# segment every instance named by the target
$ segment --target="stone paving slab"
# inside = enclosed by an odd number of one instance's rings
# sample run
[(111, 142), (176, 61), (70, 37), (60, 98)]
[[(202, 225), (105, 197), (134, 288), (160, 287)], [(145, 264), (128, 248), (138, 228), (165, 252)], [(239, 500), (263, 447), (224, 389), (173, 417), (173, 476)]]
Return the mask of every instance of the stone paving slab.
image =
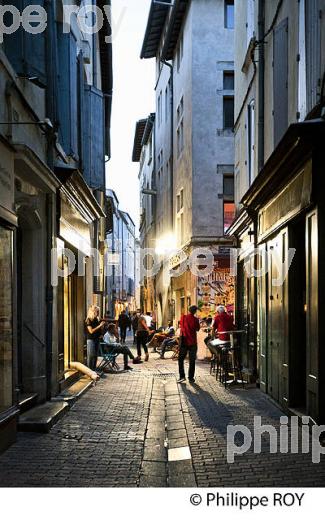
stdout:
[[(262, 452), (255, 455), (251, 449), (243, 455), (236, 457), (234, 465), (227, 462), (227, 426), (239, 424), (252, 428), (255, 414), (261, 416), (263, 424), (270, 424), (279, 430), (279, 420), (282, 413), (260, 390), (235, 388), (225, 390), (209, 373), (209, 365), (198, 362), (195, 385), (186, 384), (176, 385), (177, 364), (170, 359), (160, 360), (157, 355), (151, 354), (149, 362), (137, 367), (130, 373), (108, 374), (93, 388), (82, 397), (48, 434), (30, 433), (19, 433), (16, 444), (0, 456), (0, 487), (153, 487), (292, 486), (325, 486), (325, 456), (319, 464), (312, 464), (310, 454), (270, 454), (268, 436), (262, 437)], [(189, 446), (191, 460), (168, 462), (168, 450)]]

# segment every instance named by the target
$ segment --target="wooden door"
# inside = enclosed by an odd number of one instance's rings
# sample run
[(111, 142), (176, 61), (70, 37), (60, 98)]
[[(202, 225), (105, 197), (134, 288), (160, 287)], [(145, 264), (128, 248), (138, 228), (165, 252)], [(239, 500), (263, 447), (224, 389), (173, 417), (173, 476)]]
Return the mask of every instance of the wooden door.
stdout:
[(268, 244), (268, 260), (269, 264), (268, 275), (268, 333), (267, 371), (268, 393), (276, 400), (286, 406), (288, 399), (288, 301), (287, 290), (288, 282), (286, 277), (281, 285), (277, 284), (280, 274), (284, 279), (284, 272), (288, 258), (288, 235), (287, 230), (284, 230), (274, 239)]
[(306, 339), (307, 389), (306, 401), (307, 403), (307, 413), (316, 420), (318, 416), (318, 388), (319, 384), (318, 369), (318, 274), (318, 235), (317, 208), (307, 215), (306, 220)]
[(260, 253), (258, 262), (259, 262), (258, 268), (260, 272), (260, 274), (257, 279), (257, 304), (258, 308), (257, 315), (257, 335), (258, 375), (260, 383), (260, 387), (262, 391), (267, 392), (267, 334), (268, 330), (267, 325), (268, 299), (268, 278), (267, 271), (268, 267), (267, 258), (267, 244), (262, 244), (259, 248)]

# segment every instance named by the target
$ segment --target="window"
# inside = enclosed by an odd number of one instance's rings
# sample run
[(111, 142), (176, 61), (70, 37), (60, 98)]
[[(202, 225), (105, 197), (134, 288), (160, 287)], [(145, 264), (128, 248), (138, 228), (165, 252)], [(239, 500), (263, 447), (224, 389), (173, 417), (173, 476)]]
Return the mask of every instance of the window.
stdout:
[(177, 138), (177, 153), (179, 157), (182, 151), (183, 151), (184, 145), (184, 98), (182, 97), (179, 104), (177, 108), (177, 134), (176, 132)]
[(177, 130), (177, 152), (178, 156), (180, 156), (183, 150), (184, 146), (184, 129), (183, 120), (182, 120)]
[(165, 90), (165, 122), (169, 121), (168, 120), (169, 106), (169, 85), (168, 85)]
[(275, 27), (273, 31), (273, 97), (274, 101), (273, 108), (274, 125), (273, 123), (274, 133), (274, 147), (276, 147), (284, 135), (288, 127), (288, 108), (289, 104), (288, 89), (289, 54), (288, 27), (288, 18), (286, 18)]
[(176, 201), (177, 219), (177, 235), (178, 245), (181, 246), (184, 242), (184, 191), (182, 188), (179, 193), (178, 192)]
[(12, 319), (13, 307), (12, 294), (12, 248), (13, 232), (1, 226), (0, 227), (0, 413), (12, 406), (12, 360), (13, 340)]
[(184, 98), (182, 97), (179, 104), (177, 108), (177, 123), (179, 123), (180, 122), (184, 112)]
[(224, 129), (231, 129), (232, 131), (234, 124), (234, 96), (224, 96), (223, 101), (223, 119)]
[(251, 40), (255, 35), (254, 27), (255, 19), (255, 0), (247, 0), (247, 20), (246, 24), (247, 38), (247, 47), (248, 47), (251, 41)]
[(247, 140), (248, 138), (247, 147), (247, 161), (248, 177), (249, 187), (251, 184), (254, 176), (255, 160), (255, 102), (253, 99), (249, 105), (248, 104), (247, 111)]
[(229, 90), (233, 91), (234, 89), (234, 72), (232, 71), (224, 71), (223, 76), (223, 90)]
[(183, 189), (181, 189), (181, 190), (177, 196), (177, 213), (178, 213), (183, 209), (184, 205)]
[(224, 198), (225, 200), (233, 202), (234, 198), (234, 176), (232, 175), (224, 175), (223, 190)]
[(182, 33), (179, 39), (176, 58), (177, 66), (177, 71), (179, 71), (181, 62), (183, 57), (184, 45), (184, 38), (183, 33)]
[(232, 223), (235, 217), (234, 189), (234, 174), (225, 174), (223, 178), (223, 195), (224, 201), (223, 205), (224, 223), (224, 232), (226, 235), (226, 232)]
[(315, 1), (309, 1), (305, 0), (305, 33), (306, 37), (305, 44), (306, 76), (306, 91), (307, 113), (309, 113), (321, 99), (322, 85), (324, 70), (322, 58), (323, 54), (324, 46), (323, 40), (324, 36), (323, 28), (324, 24), (324, 4), (321, 0)]
[(234, 29), (234, 0), (225, 0), (225, 28), (232, 29)]
[(162, 93), (161, 91), (158, 97), (158, 125), (159, 127), (162, 122)]
[(224, 202), (224, 233), (226, 234), (227, 231), (231, 225), (235, 218), (235, 206), (234, 202)]
[(158, 185), (157, 187), (159, 192), (161, 190), (161, 186), (163, 174), (163, 160), (164, 162), (163, 155), (163, 151), (162, 149), (158, 155), (157, 165), (158, 175)]
[(178, 244), (179, 246), (183, 245), (184, 241), (184, 213), (181, 213), (177, 218), (177, 236)]

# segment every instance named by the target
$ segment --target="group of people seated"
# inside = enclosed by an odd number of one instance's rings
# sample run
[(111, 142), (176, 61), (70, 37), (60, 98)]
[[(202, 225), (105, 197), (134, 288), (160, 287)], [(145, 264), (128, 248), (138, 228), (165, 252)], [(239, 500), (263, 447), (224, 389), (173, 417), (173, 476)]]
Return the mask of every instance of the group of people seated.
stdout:
[[(177, 330), (171, 321), (164, 327), (157, 330), (151, 316), (143, 314), (139, 311), (130, 318), (124, 310), (117, 321), (107, 319), (99, 320), (99, 308), (95, 306), (90, 307), (86, 321), (87, 343), (88, 366), (92, 371), (96, 371), (99, 346), (101, 341), (106, 351), (122, 354), (124, 361), (124, 370), (132, 370), (129, 364), (129, 359), (135, 364), (142, 364), (142, 347), (145, 354), (144, 362), (149, 360), (149, 347), (155, 352), (159, 353), (161, 359), (164, 359), (166, 351), (173, 351), (173, 359), (177, 359), (182, 334), (179, 321)], [(217, 314), (213, 321), (212, 316), (201, 321), (201, 328), (205, 328), (210, 332), (205, 340), (207, 346), (213, 355), (213, 347), (210, 339), (215, 338), (222, 343), (229, 342), (229, 331), (234, 330), (233, 318), (222, 305), (217, 308)], [(133, 328), (135, 342), (137, 346), (137, 356), (133, 354), (130, 348), (125, 344), (127, 329), (131, 330)]]
[(148, 342), (148, 346), (152, 348), (153, 352), (157, 352), (160, 354), (160, 358), (164, 359), (166, 350), (173, 350), (174, 353), (173, 358), (175, 359), (177, 356), (177, 352), (179, 344), (179, 340), (181, 333), (180, 328), (180, 324), (178, 324), (178, 328), (176, 331), (171, 320), (166, 328), (160, 328), (157, 332), (153, 334), (149, 343)]

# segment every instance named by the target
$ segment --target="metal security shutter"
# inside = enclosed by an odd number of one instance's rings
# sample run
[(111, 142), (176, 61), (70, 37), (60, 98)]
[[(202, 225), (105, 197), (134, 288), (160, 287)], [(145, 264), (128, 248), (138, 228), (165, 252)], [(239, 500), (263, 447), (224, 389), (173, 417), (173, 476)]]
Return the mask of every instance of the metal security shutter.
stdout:
[(104, 97), (102, 92), (93, 87), (87, 86), (84, 93), (84, 117), (83, 140), (83, 173), (86, 181), (92, 189), (105, 189), (105, 152), (104, 148), (105, 126), (105, 116)]
[(288, 19), (286, 18), (274, 29), (273, 36), (273, 50), (274, 54), (273, 59), (273, 77), (274, 121), (274, 147), (278, 144), (288, 127)]
[[(31, 34), (24, 30), (21, 25), (18, 30), (9, 35), (4, 35), (4, 50), (7, 56), (18, 76), (34, 78), (34, 82), (41, 86), (46, 87), (46, 40), (47, 30), (39, 34)], [(21, 14), (25, 8), (32, 3), (27, 0), (4, 0), (0, 4), (5, 5), (10, 5), (16, 7)], [(12, 24), (12, 15), (4, 15), (4, 23), (9, 26)], [(45, 8), (45, 0), (36, 0), (35, 7), (39, 6)]]
[(321, 86), (321, 28), (320, 24), (321, 20), (321, 2), (324, 6), (324, 0), (309, 0), (306, 3), (306, 53), (307, 75), (307, 113), (311, 111), (314, 106), (319, 102), (319, 98)]

